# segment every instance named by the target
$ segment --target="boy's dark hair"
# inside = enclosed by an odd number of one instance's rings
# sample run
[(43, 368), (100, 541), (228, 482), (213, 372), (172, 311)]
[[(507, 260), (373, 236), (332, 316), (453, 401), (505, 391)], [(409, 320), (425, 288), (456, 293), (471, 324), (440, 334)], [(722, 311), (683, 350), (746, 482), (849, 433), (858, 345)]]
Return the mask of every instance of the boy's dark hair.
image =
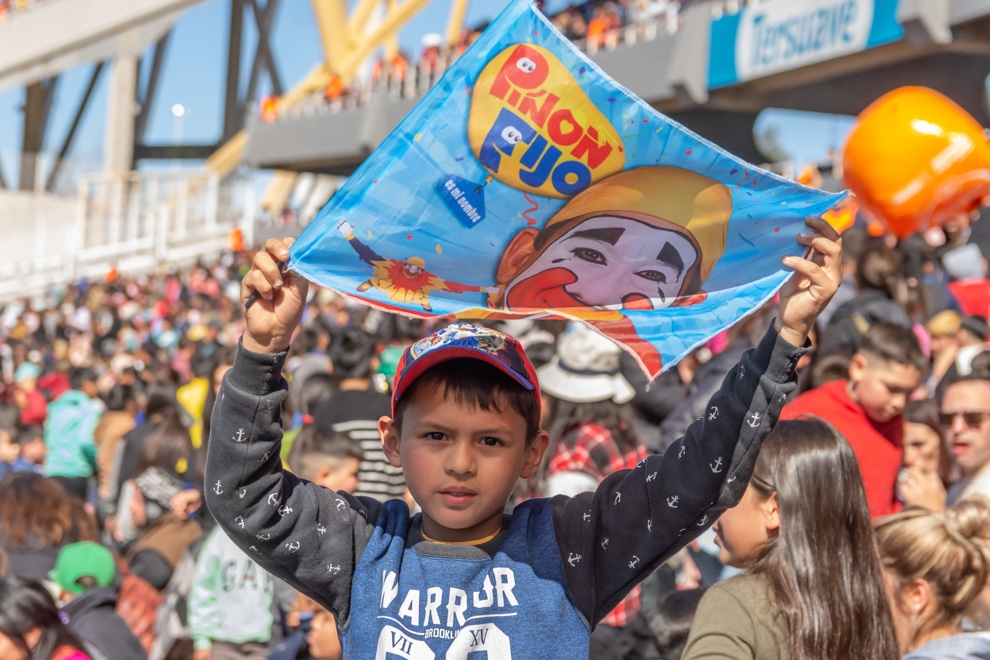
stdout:
[(118, 383), (111, 388), (108, 393), (104, 396), (104, 400), (109, 411), (124, 411), (128, 403), (135, 400), (135, 388), (131, 385)]
[(343, 378), (367, 378), (371, 376), (372, 361), (375, 355), (375, 344), (370, 334), (365, 331), (355, 327), (341, 328), (333, 337), (329, 350), (335, 374)]
[(858, 260), (856, 277), (858, 288), (862, 290), (877, 290), (885, 292), (892, 297), (896, 292), (902, 269), (902, 261), (900, 253), (880, 243), (874, 243), (863, 252)]
[(427, 370), (408, 387), (396, 404), (394, 420), (395, 429), (400, 430), (404, 411), (420, 387), (424, 387), (443, 391), (445, 398), (449, 398), (461, 405), (472, 405), (484, 411), (504, 413), (508, 410), (515, 410), (526, 422), (526, 445), (534, 440), (540, 429), (540, 414), (535, 392), (526, 389), (499, 369), (482, 361), (470, 358), (456, 358), (436, 365)]
[(985, 341), (990, 334), (990, 326), (985, 318), (975, 315), (970, 315), (962, 319), (960, 328), (965, 331), (975, 339), (981, 341)]
[(337, 389), (334, 379), (330, 374), (318, 373), (311, 375), (300, 384), (300, 413), (312, 416), (320, 405), (330, 399)]
[(897, 324), (885, 323), (876, 323), (868, 328), (861, 338), (858, 352), (868, 354), (888, 362), (914, 367), (923, 374), (927, 373), (930, 367), (928, 359), (923, 353), (917, 338), (912, 330)]
[(330, 461), (352, 459), (363, 460), (363, 452), (359, 443), (344, 432), (318, 430), (314, 424), (308, 424), (301, 429), (294, 442), (287, 461), (292, 472), (302, 478), (311, 479)]
[(70, 387), (75, 390), (79, 390), (87, 382), (96, 382), (98, 378), (96, 372), (92, 369), (88, 367), (77, 367), (70, 370), (69, 377)]
[(849, 374), (849, 366), (850, 356), (843, 352), (834, 352), (818, 356), (812, 367), (809, 385), (811, 389), (816, 389), (830, 381), (847, 379)]
[(44, 436), (43, 426), (34, 424), (35, 425), (28, 425), (20, 429), (16, 435), (16, 443), (20, 445), (33, 441)]
[(97, 587), (99, 583), (95, 577), (88, 575), (84, 575), (75, 580), (75, 583), (81, 587), (85, 591)]
[(670, 592), (662, 599), (654, 612), (650, 612), (646, 617), (652, 638), (662, 660), (679, 660), (683, 653), (695, 617), (696, 609), (707, 588), (702, 588)]

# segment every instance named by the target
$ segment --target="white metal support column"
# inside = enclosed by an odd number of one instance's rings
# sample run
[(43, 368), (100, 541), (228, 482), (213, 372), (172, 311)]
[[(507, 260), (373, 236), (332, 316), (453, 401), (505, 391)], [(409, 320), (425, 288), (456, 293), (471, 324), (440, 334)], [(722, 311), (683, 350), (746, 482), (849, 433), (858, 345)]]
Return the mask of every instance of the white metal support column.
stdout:
[(104, 154), (104, 173), (124, 174), (132, 169), (135, 119), (138, 57), (133, 55), (119, 55), (114, 58), (109, 77)]

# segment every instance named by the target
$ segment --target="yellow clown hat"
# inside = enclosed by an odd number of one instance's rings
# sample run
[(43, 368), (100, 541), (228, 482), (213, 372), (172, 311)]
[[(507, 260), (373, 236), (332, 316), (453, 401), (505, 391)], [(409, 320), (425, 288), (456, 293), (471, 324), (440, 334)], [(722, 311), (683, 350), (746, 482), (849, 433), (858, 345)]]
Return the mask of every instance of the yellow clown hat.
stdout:
[(409, 257), (405, 262), (406, 265), (413, 266), (420, 268), (421, 270), (425, 270), (425, 261), (422, 257)]
[(704, 282), (725, 250), (727, 229), (732, 210), (731, 193), (727, 187), (714, 180), (680, 168), (661, 166), (650, 166), (632, 169), (615, 174), (591, 186), (574, 197), (547, 223), (545, 230), (576, 219), (608, 213), (620, 215), (624, 212), (636, 214), (635, 219), (661, 228), (687, 232), (701, 251), (700, 282)]

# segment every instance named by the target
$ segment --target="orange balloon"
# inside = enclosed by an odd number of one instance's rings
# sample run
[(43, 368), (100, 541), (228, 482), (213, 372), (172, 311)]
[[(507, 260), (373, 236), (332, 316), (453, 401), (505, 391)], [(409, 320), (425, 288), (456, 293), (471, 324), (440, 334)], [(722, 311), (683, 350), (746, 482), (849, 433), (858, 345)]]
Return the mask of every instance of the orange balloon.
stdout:
[(990, 145), (979, 123), (962, 108), (940, 93), (924, 87), (902, 87), (881, 97), (860, 114), (843, 151), (844, 180), (866, 212), (889, 227), (890, 231), (900, 238), (944, 224), (955, 216), (973, 211), (990, 193)]

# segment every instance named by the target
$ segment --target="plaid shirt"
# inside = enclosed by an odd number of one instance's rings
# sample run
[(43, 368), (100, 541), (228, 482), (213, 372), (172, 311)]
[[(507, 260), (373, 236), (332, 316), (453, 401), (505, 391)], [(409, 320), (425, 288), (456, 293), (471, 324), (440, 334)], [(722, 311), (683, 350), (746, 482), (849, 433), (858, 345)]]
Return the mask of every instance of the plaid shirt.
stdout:
[[(648, 455), (646, 448), (640, 443), (622, 453), (609, 430), (591, 423), (585, 423), (574, 427), (559, 440), (547, 469), (547, 475), (563, 472), (578, 472), (588, 474), (600, 482), (607, 475), (619, 470), (633, 468)], [(623, 627), (630, 623), (637, 615), (640, 607), (640, 595), (641, 589), (638, 584), (611, 612), (602, 619), (601, 624), (616, 627)]]

